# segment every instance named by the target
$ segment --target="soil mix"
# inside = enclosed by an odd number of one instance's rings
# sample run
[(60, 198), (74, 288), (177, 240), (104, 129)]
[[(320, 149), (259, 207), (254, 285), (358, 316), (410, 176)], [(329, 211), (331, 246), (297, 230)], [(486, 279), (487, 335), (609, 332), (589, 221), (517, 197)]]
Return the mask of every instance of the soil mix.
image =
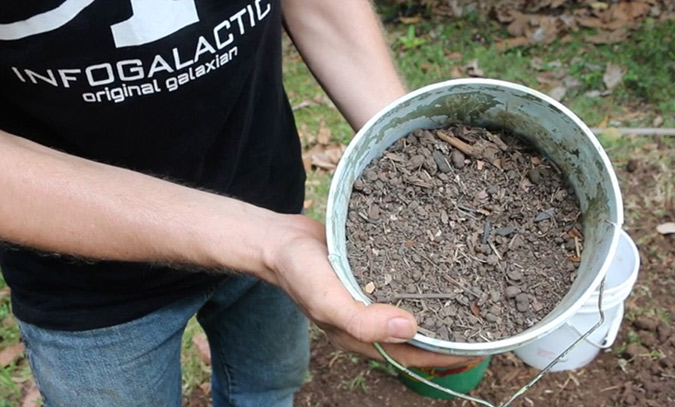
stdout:
[(512, 336), (537, 323), (554, 308), (568, 291), (575, 278), (582, 250), (581, 213), (573, 191), (558, 168), (534, 148), (508, 132), (460, 126), (444, 129), (415, 131), (393, 144), (380, 158), (373, 160), (354, 184), (350, 200), (346, 231), (348, 258), (353, 272), (363, 291), (375, 302), (391, 303), (406, 309), (416, 316), (422, 334), (435, 338), (459, 342), (491, 341)]

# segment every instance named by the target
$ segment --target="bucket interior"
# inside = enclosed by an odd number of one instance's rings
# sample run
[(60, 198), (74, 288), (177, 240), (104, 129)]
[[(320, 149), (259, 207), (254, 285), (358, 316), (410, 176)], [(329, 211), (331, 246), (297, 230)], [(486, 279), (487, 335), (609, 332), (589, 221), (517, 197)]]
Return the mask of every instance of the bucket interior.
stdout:
[(509, 351), (537, 339), (558, 327), (573, 315), (593, 293), (606, 273), (618, 242), (620, 227), (623, 222), (621, 197), (617, 181), (608, 158), (591, 132), (571, 111), (549, 97), (526, 87), (506, 82), (483, 79), (467, 79), (450, 81), (428, 86), (405, 96), (381, 111), (360, 130), (348, 147), (334, 174), (329, 196), (326, 220), (329, 258), (336, 273), (353, 297), (367, 304), (369, 300), (359, 287), (351, 271), (346, 255), (346, 241), (345, 230), (348, 206), (353, 184), (367, 165), (397, 140), (414, 130), (445, 127), (454, 124), (508, 129), (532, 143), (561, 169), (572, 186), (579, 201), (584, 220), (584, 249), (577, 277), (568, 293), (548, 316), (530, 328), (514, 336), (490, 342), (479, 343), (449, 342), (417, 334), (411, 343), (422, 348), (449, 354), (482, 355)]

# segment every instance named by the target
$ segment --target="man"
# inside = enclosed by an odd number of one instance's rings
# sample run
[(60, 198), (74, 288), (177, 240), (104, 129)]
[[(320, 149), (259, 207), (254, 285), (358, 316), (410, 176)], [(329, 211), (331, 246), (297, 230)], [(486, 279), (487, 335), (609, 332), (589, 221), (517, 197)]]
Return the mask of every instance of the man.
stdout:
[(413, 316), (387, 304), (366, 307), (350, 298), (327, 263), (323, 226), (301, 215), (304, 176), (295, 126), (281, 83), (280, 34), (282, 21), (311, 69), (353, 127), (358, 128), (379, 109), (405, 92), (393, 68), (376, 17), (368, 0), (282, 0), (132, 0), (112, 2), (89, 0), (46, 0), (42, 2), (2, 2), (0, 14), (0, 239), (13, 244), (2, 251), (0, 261), (36, 380), (47, 407), (96, 406), (180, 406), (180, 339), (187, 320), (196, 312), (213, 348), (213, 406), (291, 406), (293, 393), (302, 382), (307, 362), (307, 324), (295, 305), (327, 332), (338, 347), (376, 357), (372, 342), (386, 342), (388, 351), (405, 364), (424, 366), (460, 365), (467, 360), (429, 353), (404, 344), (417, 331)]

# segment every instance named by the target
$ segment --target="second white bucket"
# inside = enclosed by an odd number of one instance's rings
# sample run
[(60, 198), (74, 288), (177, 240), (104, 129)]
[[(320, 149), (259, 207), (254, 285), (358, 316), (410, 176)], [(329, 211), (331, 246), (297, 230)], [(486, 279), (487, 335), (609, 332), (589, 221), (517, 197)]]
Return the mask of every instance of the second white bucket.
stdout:
[[(614, 342), (622, 321), (624, 312), (624, 302), (631, 292), (637, 278), (640, 262), (638, 251), (634, 243), (626, 233), (622, 230), (617, 249), (606, 276), (601, 308), (606, 317), (604, 323), (568, 353), (566, 357), (551, 368), (551, 371), (560, 371), (580, 368), (591, 362), (598, 354), (600, 350), (610, 347)], [(514, 350), (515, 354), (528, 365), (541, 369), (545, 367), (596, 324), (601, 319), (598, 307), (599, 288), (593, 294), (572, 318), (553, 332), (533, 342)]]

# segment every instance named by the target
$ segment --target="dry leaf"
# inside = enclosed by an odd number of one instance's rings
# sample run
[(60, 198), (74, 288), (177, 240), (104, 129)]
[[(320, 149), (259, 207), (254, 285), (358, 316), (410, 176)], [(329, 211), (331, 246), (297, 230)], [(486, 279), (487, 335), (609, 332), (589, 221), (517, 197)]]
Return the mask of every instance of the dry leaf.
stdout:
[(586, 17), (581, 17), (577, 18), (577, 22), (580, 26), (590, 28), (601, 28), (604, 24), (601, 20), (595, 17), (584, 16)]
[(552, 98), (557, 101), (561, 101), (564, 97), (567, 91), (567, 89), (563, 86), (557, 86), (547, 93)]
[(313, 100), (307, 99), (292, 107), (293, 112), (310, 106), (315, 106), (317, 103)]
[(22, 403), (22, 407), (37, 407), (42, 405), (42, 401), (40, 393), (38, 388), (35, 383), (31, 379), (31, 383), (29, 389), (26, 394), (24, 398)]
[(375, 290), (375, 284), (372, 282), (370, 282), (365, 285), (364, 289), (367, 294), (372, 294)]
[(24, 343), (19, 342), (3, 350), (0, 354), (0, 368), (3, 368), (18, 360), (23, 355), (24, 349)]
[(427, 63), (421, 63), (420, 62), (419, 67), (422, 71), (427, 72), (433, 70), (437, 68), (437, 66)]
[(612, 9), (616, 10), (617, 14), (619, 11), (623, 15), (629, 20), (634, 20), (639, 17), (648, 13), (651, 7), (643, 1), (638, 1), (634, 0), (629, 2), (621, 2), (613, 5)]
[(453, 66), (450, 70), (450, 75), (452, 79), (456, 79), (465, 77), (465, 76), (462, 71), (458, 66)]
[(505, 40), (495, 45), (498, 51), (502, 52), (514, 48), (524, 46), (530, 44), (530, 40), (523, 36), (518, 37)]
[(513, 19), (507, 28), (507, 31), (514, 37), (524, 36), (528, 31), (530, 27), (530, 23), (531, 19), (529, 15), (524, 14), (517, 11), (512, 11), (511, 15)]
[(306, 172), (307, 172), (311, 171), (312, 167), (312, 159), (310, 155), (306, 153), (305, 152), (302, 156), (303, 166)]
[(326, 156), (332, 164), (337, 164), (342, 157), (346, 148), (347, 147), (341, 144), (337, 144), (327, 148), (325, 152)]
[(479, 60), (475, 59), (471, 61), (464, 68), (467, 75), (471, 77), (484, 77), (484, 73), (478, 66), (478, 61)]
[(317, 136), (317, 142), (320, 144), (324, 145), (328, 145), (330, 142), (332, 137), (332, 133), (330, 129), (326, 126), (324, 121), (320, 121), (319, 128)]
[(662, 234), (663, 235), (674, 234), (675, 232), (675, 222), (667, 222), (669, 223), (665, 223), (658, 225), (656, 229), (658, 233)]
[(601, 2), (595, 2), (590, 4), (591, 8), (592, 8), (596, 10), (604, 10), (608, 9), (609, 5), (607, 3)]
[(311, 208), (313, 206), (314, 202), (313, 200), (304, 200), (303, 204), (303, 208), (306, 210)]
[(471, 303), (470, 308), (471, 311), (474, 316), (478, 318), (481, 318), (480, 309), (476, 303)]
[(406, 24), (417, 24), (421, 22), (421, 17), (417, 16), (412, 16), (414, 17), (400, 17), (398, 18), (401, 23)]
[(7, 286), (2, 289), (0, 289), (0, 301), (4, 298), (9, 297), (10, 295), (10, 288)]
[(545, 72), (540, 73), (542, 74), (537, 75), (536, 79), (539, 83), (549, 85), (559, 85), (560, 83), (560, 78), (552, 71), (547, 71)]
[(445, 55), (448, 60), (453, 61), (460, 61), (462, 58), (462, 53), (458, 52), (453, 52)]
[(586, 37), (586, 41), (596, 44), (612, 44), (620, 42), (628, 38), (629, 33), (627, 29), (623, 28), (613, 31), (599, 31), (598, 34)]
[(209, 344), (204, 334), (198, 334), (193, 337), (192, 341), (194, 345), (198, 351), (204, 363), (210, 366), (211, 362), (211, 353), (210, 349)]
[(528, 37), (532, 42), (538, 44), (549, 44), (553, 42), (558, 36), (559, 31), (557, 25), (557, 18), (545, 18), (540, 20), (540, 26)]
[(623, 77), (626, 72), (626, 68), (619, 65), (614, 64), (610, 62), (607, 65), (605, 72), (603, 76), (603, 81), (607, 89), (611, 90), (622, 82)]

